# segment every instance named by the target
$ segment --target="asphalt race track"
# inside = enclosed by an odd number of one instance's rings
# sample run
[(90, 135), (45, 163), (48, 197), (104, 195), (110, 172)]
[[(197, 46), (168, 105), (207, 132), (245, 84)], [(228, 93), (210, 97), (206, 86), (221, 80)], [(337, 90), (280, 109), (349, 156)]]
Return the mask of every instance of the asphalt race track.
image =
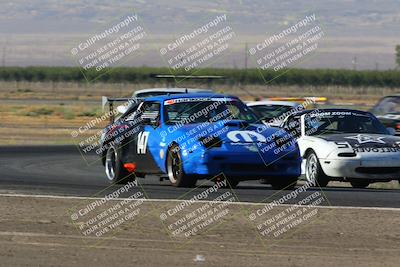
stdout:
[[(110, 185), (106, 179), (103, 171), (103, 167), (95, 154), (83, 159), (76, 146), (31, 146), (29, 147), (0, 147), (0, 194), (28, 194), (70, 196), (92, 197), (93, 196), (100, 197), (119, 188), (121, 185)], [(322, 192), (327, 200), (323, 205), (332, 206), (377, 207), (400, 208), (400, 190), (386, 189), (358, 189), (339, 187), (326, 187)], [(214, 184), (209, 182), (199, 181), (196, 188), (175, 188), (169, 185), (169, 181), (160, 182), (156, 176), (138, 180), (149, 199), (188, 199)], [(273, 190), (267, 185), (261, 185), (256, 181), (240, 182), (240, 184), (234, 191), (238, 201), (247, 202), (269, 202), (291, 192)], [(311, 194), (320, 188), (313, 188), (302, 194)]]

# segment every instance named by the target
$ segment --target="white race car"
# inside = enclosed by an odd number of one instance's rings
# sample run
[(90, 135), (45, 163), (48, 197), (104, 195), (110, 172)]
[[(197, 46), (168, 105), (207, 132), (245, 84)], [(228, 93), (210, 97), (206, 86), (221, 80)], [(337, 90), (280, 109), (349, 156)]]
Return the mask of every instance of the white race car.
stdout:
[(303, 160), (303, 167), (305, 176), (308, 181), (315, 181), (321, 187), (326, 186), (330, 180), (349, 181), (354, 188), (364, 188), (373, 182), (383, 182), (400, 179), (400, 138), (393, 136), (393, 129), (386, 129), (375, 116), (368, 112), (345, 109), (319, 109), (317, 110), (307, 110), (291, 115), (284, 120), (282, 127), (297, 138)]
[(295, 109), (299, 104), (295, 102), (283, 101), (274, 101), (265, 100), (261, 101), (257, 101), (246, 103), (249, 108), (261, 119), (263, 123), (269, 126), (273, 127), (281, 125), (283, 120), (291, 110)]

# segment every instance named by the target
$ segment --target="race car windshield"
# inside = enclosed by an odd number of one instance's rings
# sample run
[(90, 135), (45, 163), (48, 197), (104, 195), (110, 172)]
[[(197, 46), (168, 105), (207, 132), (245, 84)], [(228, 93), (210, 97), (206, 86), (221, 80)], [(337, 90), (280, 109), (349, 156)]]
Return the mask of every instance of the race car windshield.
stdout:
[(375, 114), (376, 115), (382, 115), (390, 113), (396, 113), (400, 114), (400, 97), (385, 97), (378, 103), (376, 105), (372, 110), (371, 112)]
[(386, 128), (374, 117), (357, 113), (350, 113), (347, 115), (323, 115), (317, 114), (317, 116), (306, 116), (304, 121), (305, 125), (306, 135), (320, 135), (329, 134), (352, 133), (359, 133), (382, 134), (388, 134)]
[(259, 105), (257, 106), (252, 106), (249, 108), (255, 112), (258, 116), (264, 119), (270, 119), (278, 117), (283, 114), (291, 110), (292, 108), (291, 106), (277, 105)]
[(167, 124), (175, 124), (179, 123), (186, 124), (190, 124), (208, 122), (213, 122), (221, 120), (241, 120), (246, 121), (249, 123), (254, 123), (258, 120), (249, 108), (239, 101), (235, 100), (223, 101), (214, 101), (205, 99), (205, 101), (198, 101), (188, 100), (176, 103), (171, 100), (173, 102), (165, 104), (165, 120)]

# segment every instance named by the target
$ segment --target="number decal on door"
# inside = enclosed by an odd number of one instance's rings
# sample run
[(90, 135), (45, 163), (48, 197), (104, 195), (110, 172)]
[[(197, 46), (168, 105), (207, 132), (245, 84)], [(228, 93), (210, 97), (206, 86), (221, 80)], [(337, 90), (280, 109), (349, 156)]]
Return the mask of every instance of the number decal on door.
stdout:
[(147, 144), (148, 140), (149, 132), (141, 132), (138, 134), (137, 145), (137, 154), (146, 154)]

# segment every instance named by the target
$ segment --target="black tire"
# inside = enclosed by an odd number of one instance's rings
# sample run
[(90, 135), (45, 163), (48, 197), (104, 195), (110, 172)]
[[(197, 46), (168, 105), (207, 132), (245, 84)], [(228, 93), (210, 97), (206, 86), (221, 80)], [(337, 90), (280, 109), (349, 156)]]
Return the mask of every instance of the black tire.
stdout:
[(167, 174), (172, 185), (176, 187), (192, 187), (196, 185), (197, 180), (195, 177), (186, 175), (183, 170), (181, 156), (179, 146), (175, 144), (174, 144), (169, 148), (166, 163)]
[(105, 169), (106, 175), (110, 183), (120, 184), (124, 184), (135, 179), (135, 175), (133, 173), (129, 173), (123, 166), (123, 164), (121, 160), (121, 155), (120, 150), (114, 147), (115, 146), (110, 146), (107, 151), (106, 153), (105, 164)]
[(359, 188), (359, 189), (368, 187), (370, 183), (369, 181), (365, 180), (351, 180), (350, 183), (351, 184), (353, 188)]
[(270, 183), (273, 189), (276, 190), (284, 190), (282, 189), (289, 190), (293, 190), (297, 183), (298, 177), (277, 177), (279, 178), (274, 178), (270, 180)]
[(329, 178), (323, 171), (320, 164), (317, 156), (314, 151), (312, 151), (307, 154), (306, 159), (306, 167), (305, 165), (306, 173), (306, 178), (307, 182), (314, 182), (315, 180), (315, 186), (324, 187), (326, 187), (329, 182)]

